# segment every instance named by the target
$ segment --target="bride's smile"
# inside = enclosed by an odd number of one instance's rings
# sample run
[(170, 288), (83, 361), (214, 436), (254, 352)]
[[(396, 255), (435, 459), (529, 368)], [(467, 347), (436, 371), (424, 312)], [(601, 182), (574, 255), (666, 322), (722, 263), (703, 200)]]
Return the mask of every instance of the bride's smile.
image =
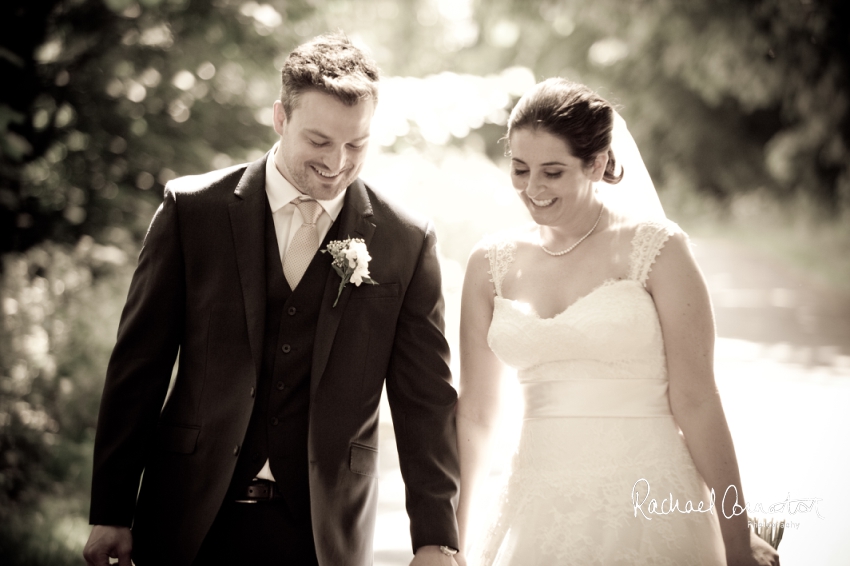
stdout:
[(552, 205), (557, 200), (556, 198), (540, 201), (530, 197), (529, 198), (533, 205), (539, 208), (546, 208)]
[(521, 128), (511, 133), (510, 142), (512, 184), (536, 223), (541, 226), (541, 238), (554, 248), (563, 249), (586, 233), (595, 218), (593, 211), (598, 211), (601, 204), (593, 186), (594, 182), (601, 179), (607, 163), (607, 156), (599, 155), (589, 166), (573, 154), (565, 141), (541, 128)]

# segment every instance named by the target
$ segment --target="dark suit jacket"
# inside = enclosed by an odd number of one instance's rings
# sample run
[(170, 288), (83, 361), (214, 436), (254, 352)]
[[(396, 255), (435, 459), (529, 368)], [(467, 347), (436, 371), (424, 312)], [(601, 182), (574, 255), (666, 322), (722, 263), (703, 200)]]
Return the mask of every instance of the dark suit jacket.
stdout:
[[(264, 160), (170, 182), (145, 239), (119, 328), (117, 343), (110, 360), (100, 410), (95, 448), (90, 522), (96, 524), (134, 526), (134, 557), (156, 564), (190, 564), (224, 499), (252, 413), (261, 359), (265, 316), (264, 217), (266, 204)], [(410, 217), (358, 180), (348, 188), (340, 218), (339, 237), (363, 237), (371, 254), (370, 273), (379, 285), (347, 285), (334, 308), (340, 278), (330, 270), (316, 331), (311, 376), (308, 445), (311, 514), (318, 559), (323, 566), (370, 564), (377, 496), (379, 402), (385, 380), (407, 493), (413, 548), (431, 544), (457, 545), (455, 510), (459, 478), (454, 419), (456, 394), (451, 384), (435, 238), (431, 224)], [(179, 351), (178, 371), (170, 391), (169, 380)]]

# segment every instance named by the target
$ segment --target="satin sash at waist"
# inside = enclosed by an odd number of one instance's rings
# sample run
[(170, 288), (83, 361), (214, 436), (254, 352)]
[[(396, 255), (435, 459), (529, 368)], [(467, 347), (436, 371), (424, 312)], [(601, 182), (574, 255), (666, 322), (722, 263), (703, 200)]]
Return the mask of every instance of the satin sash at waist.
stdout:
[(668, 384), (667, 380), (627, 378), (629, 379), (569, 379), (553, 381), (532, 381), (521, 383), (525, 401), (525, 419), (561, 417), (660, 417), (672, 415), (667, 394)]

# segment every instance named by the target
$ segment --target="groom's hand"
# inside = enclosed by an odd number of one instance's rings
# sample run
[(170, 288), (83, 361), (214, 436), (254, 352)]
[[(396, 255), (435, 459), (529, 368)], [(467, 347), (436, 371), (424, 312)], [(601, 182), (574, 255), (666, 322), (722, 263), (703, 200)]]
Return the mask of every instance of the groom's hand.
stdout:
[(118, 558), (118, 566), (131, 566), (132, 535), (129, 528), (103, 525), (94, 525), (92, 531), (83, 551), (83, 555), (88, 566), (109, 566), (109, 558)]
[(409, 566), (458, 566), (454, 558), (443, 553), (437, 545), (430, 545), (421, 547), (417, 550), (413, 559)]

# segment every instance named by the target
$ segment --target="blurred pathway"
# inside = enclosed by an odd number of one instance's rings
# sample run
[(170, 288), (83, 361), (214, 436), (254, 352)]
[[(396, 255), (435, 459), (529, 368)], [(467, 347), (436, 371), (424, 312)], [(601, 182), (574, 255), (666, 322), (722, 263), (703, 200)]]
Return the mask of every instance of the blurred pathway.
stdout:
[[(694, 251), (707, 280), (715, 309), (718, 335), (716, 354), (717, 380), (735, 442), (747, 500), (764, 508), (763, 516), (786, 519), (790, 526), (780, 547), (784, 566), (816, 564), (828, 566), (850, 564), (850, 546), (845, 533), (850, 525), (850, 410), (850, 297), (821, 286), (809, 278), (769, 258), (725, 241), (696, 240)], [(404, 495), (388, 408), (382, 414), (380, 450), (381, 492), (375, 544), (375, 566), (404, 566), (411, 560), (408, 523), (404, 508)], [(504, 454), (494, 474), (494, 486), (506, 468)], [(517, 422), (517, 406), (509, 407), (507, 421)], [(455, 308), (458, 298), (447, 293), (448, 308)], [(818, 499), (807, 508), (793, 500)], [(502, 444), (510, 446), (514, 439), (508, 432)]]
[(770, 258), (728, 242), (712, 240), (696, 240), (694, 252), (707, 280), (716, 314), (717, 332), (719, 337), (746, 340), (767, 346), (764, 356), (781, 361), (808, 365), (850, 367), (850, 297), (816, 283), (804, 274), (791, 269)]

